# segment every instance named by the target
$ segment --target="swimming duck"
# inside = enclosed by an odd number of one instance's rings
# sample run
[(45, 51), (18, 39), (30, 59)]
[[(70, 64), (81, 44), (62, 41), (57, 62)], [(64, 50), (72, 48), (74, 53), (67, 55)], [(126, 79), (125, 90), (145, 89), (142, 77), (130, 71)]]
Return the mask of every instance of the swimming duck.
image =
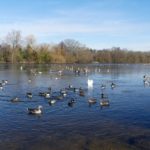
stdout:
[(17, 97), (14, 98), (9, 101), (13, 102), (11, 103), (20, 102), (20, 99)]
[(101, 100), (100, 103), (101, 106), (109, 106), (110, 105), (109, 100)]
[(38, 106), (37, 108), (27, 108), (28, 113), (31, 114), (41, 114), (42, 112), (42, 106)]
[(28, 92), (27, 95), (28, 98), (32, 98), (32, 93), (30, 92)]
[(89, 104), (95, 104), (96, 103), (96, 99), (92, 98), (91, 98), (88, 100)]
[(74, 105), (75, 101), (76, 100), (72, 99), (68, 102), (68, 106), (72, 107)]

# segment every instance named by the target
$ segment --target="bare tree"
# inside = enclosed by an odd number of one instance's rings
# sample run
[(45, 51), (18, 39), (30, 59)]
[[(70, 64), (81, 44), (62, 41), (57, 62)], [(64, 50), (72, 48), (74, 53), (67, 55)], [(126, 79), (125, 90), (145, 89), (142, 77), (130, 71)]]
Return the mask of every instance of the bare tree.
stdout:
[(33, 47), (34, 46), (36, 42), (36, 37), (35, 39), (34, 35), (28, 35), (26, 38), (26, 42), (28, 46)]
[(12, 30), (14, 31), (9, 32), (6, 37), (7, 44), (8, 43), (11, 47), (12, 51), (11, 62), (14, 63), (15, 59), (14, 61), (15, 54), (21, 43), (21, 32), (16, 30)]

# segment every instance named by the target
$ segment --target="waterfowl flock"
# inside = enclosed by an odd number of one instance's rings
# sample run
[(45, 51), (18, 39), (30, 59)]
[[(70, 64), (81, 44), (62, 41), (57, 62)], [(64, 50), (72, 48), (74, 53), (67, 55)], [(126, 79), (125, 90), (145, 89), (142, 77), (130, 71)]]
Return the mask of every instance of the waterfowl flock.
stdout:
[[(87, 99), (87, 103), (90, 105), (99, 104), (99, 106), (104, 107), (106, 107), (110, 105), (110, 101), (108, 97), (105, 92), (106, 88), (106, 85), (104, 84), (99, 84), (99, 98), (91, 96), (91, 94), (89, 97), (88, 92), (89, 88), (93, 88), (95, 83), (93, 79), (87, 78), (87, 82), (86, 83), (88, 88), (76, 87), (74, 85), (70, 84), (68, 86), (58, 90), (59, 91), (53, 91), (53, 88), (49, 86), (48, 88), (47, 86), (47, 91), (39, 91), (38, 94), (33, 93), (30, 91), (26, 92), (26, 98), (28, 98), (32, 102), (35, 97), (35, 95), (45, 99), (48, 105), (49, 104), (51, 106), (56, 104), (58, 101), (65, 100), (68, 102), (65, 104), (69, 106), (67, 107), (73, 107), (77, 102), (78, 104), (78, 96), (84, 99)], [(43, 109), (44, 108), (40, 105), (32, 108), (31, 107), (27, 108), (28, 115), (29, 114), (41, 114)], [(79, 76), (83, 73), (85, 75), (86, 75), (91, 71), (87, 68), (81, 69), (78, 68), (74, 70), (73, 68), (67, 68), (71, 70), (75, 73), (75, 75)], [(11, 103), (16, 103), (23, 102), (20, 98), (16, 96), (11, 99), (10, 100)], [(37, 74), (41, 75), (43, 74), (42, 71), (36, 71), (35, 69), (31, 69), (31, 74), (34, 74), (32, 75), (37, 76)], [(2, 91), (4, 87), (7, 83), (8, 85), (8, 80), (2, 80), (0, 84), (0, 88)], [(55, 72), (58, 76), (58, 78), (64, 74), (63, 70), (57, 70), (59, 71)], [(110, 82), (110, 88), (113, 89), (117, 86), (116, 85), (113, 81), (111, 84)], [(27, 80), (27, 83), (29, 83), (29, 86), (32, 85), (32, 78), (31, 78)], [(73, 97), (69, 94), (71, 93), (75, 93), (72, 95), (76, 95)], [(19, 69), (23, 70), (23, 66)], [(50, 73), (54, 72), (51, 69)], [(95, 70), (97, 71), (101, 71), (100, 68), (99, 70)]]

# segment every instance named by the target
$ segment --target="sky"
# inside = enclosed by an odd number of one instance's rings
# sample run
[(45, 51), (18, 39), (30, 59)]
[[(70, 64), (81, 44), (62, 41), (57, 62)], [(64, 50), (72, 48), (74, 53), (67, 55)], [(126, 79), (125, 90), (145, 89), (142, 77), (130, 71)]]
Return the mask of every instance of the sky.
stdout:
[(57, 43), (63, 40), (68, 39), (74, 39), (84, 44), (88, 47), (98, 49), (117, 47), (126, 48), (130, 50), (137, 50), (146, 51), (150, 50), (150, 16), (150, 0), (5, 0), (0, 2), (0, 39), (4, 39), (7, 33), (13, 30), (20, 30), (24, 37), (32, 34), (36, 37), (38, 43)]

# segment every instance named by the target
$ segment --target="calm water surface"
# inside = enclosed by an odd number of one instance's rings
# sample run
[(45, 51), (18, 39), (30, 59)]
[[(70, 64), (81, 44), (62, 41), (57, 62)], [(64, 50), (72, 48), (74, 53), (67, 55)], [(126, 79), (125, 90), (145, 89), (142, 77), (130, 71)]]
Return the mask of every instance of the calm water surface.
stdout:
[[(7, 79), (8, 83), (0, 93), (0, 149), (3, 150), (7, 149), (12, 150), (35, 150), (86, 150), (150, 150), (150, 87), (145, 87), (143, 84), (143, 75), (145, 74), (150, 75), (150, 65), (99, 65), (82, 65), (78, 66), (68, 65), (32, 65), (34, 66), (23, 65), (23, 70), (20, 70), (20, 66), (4, 65), (0, 65), (0, 80)], [(57, 101), (56, 105), (50, 106), (47, 100), (42, 97), (38, 96), (38, 92), (44, 92), (48, 91), (48, 87), (52, 87), (52, 92), (56, 95), (58, 94), (60, 89), (67, 87), (70, 84), (77, 88), (81, 87), (85, 89), (85, 97), (81, 97), (76, 93), (69, 91), (67, 96), (62, 100)], [(108, 95), (110, 102), (110, 106), (106, 108), (101, 108), (99, 104), (101, 90), (100, 85), (105, 83), (106, 87), (104, 92)], [(35, 107), (42, 104), (43, 108), (43, 113), (39, 116), (28, 115), (27, 110), (28, 107)], [(83, 68), (87, 67), (91, 71), (86, 75), (81, 72), (80, 76), (76, 76), (71, 69), (78, 68)], [(97, 98), (97, 103), (89, 107), (88, 100), (91, 96)], [(10, 100), (17, 95), (22, 101), (18, 103), (11, 103)], [(73, 107), (68, 107), (68, 101), (73, 97), (76, 101)], [(92, 79), (94, 82), (93, 88), (88, 88), (87, 83), (87, 79)], [(26, 96), (27, 92), (33, 92), (33, 98), (29, 100)], [(36, 76), (31, 73), (31, 69), (42, 72), (42, 74), (37, 74)], [(116, 83), (116, 88), (112, 90), (110, 86), (112, 82)], [(58, 72), (61, 68), (63, 72), (61, 77)], [(31, 78), (31, 83), (27, 82)]]

